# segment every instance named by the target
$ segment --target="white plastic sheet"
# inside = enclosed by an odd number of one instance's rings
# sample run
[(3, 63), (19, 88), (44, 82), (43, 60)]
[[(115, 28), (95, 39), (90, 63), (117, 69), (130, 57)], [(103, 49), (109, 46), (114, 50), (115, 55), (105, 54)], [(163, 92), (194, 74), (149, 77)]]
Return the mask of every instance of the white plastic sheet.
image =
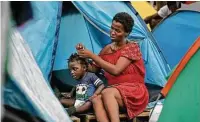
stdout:
[(50, 87), (45, 80), (34, 58), (28, 45), (21, 36), (16, 30), (14, 30), (11, 35), (10, 43), (9, 45), (10, 47), (9, 52), (10, 50), (9, 57), (9, 63), (8, 70), (9, 74), (14, 81), (17, 86), (29, 100), (31, 105), (33, 105), (35, 110), (36, 110), (38, 115), (43, 119), (49, 122), (69, 122), (71, 121), (66, 113), (64, 109), (61, 105), (58, 100), (54, 95)]

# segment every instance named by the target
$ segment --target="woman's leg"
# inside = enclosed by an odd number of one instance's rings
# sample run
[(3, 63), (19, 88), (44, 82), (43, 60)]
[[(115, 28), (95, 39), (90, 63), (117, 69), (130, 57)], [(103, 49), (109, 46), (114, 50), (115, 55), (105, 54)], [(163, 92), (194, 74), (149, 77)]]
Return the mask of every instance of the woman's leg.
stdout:
[(119, 92), (116, 88), (107, 88), (103, 90), (102, 93), (103, 102), (108, 114), (111, 121), (112, 122), (120, 122), (119, 115), (119, 107), (124, 107), (124, 104), (121, 96)]
[(102, 100), (102, 96), (100, 95), (98, 95), (98, 96), (92, 99), (92, 102), (94, 110), (97, 120), (97, 122), (109, 122), (109, 120), (107, 116), (107, 114), (104, 107)]

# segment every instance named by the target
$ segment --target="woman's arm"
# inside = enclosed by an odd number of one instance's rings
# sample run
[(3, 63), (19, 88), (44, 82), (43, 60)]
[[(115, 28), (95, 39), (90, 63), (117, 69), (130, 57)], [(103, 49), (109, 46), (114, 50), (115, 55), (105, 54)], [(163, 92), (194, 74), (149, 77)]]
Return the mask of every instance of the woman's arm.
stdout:
[[(90, 58), (100, 67), (109, 73), (113, 75), (119, 75), (131, 62), (132, 61), (124, 57), (120, 57), (115, 65), (112, 64), (106, 61), (105, 61), (100, 57), (94, 54), (83, 46), (80, 42), (79, 44), (77, 44), (76, 48), (79, 55), (84, 58)], [(101, 53), (104, 53), (109, 47), (109, 45), (107, 45)]]
[(115, 65), (112, 64), (103, 60), (103, 59), (98, 56), (94, 54), (91, 54), (91, 57), (95, 62), (97, 64), (103, 69), (109, 73), (113, 75), (119, 75), (131, 62), (132, 61), (124, 57), (120, 57)]
[(115, 65), (112, 64), (106, 61), (105, 61), (100, 57), (94, 54), (90, 51), (86, 49), (80, 49), (79, 51), (78, 49), (78, 53), (81, 57), (86, 58), (91, 58), (96, 64), (109, 73), (113, 75), (119, 75), (131, 62), (132, 61), (124, 57), (120, 57)]

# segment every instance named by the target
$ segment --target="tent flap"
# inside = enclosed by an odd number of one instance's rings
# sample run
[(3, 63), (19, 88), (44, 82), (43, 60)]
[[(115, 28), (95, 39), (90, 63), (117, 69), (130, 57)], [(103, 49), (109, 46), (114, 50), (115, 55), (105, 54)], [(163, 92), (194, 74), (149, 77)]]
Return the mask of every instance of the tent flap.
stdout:
[(32, 19), (19, 28), (18, 29), (27, 43), (29, 45), (38, 65), (39, 65), (40, 68), (46, 80), (48, 80), (48, 77), (51, 70), (54, 59), (51, 59), (55, 56), (53, 56), (54, 50), (56, 47), (58, 35), (59, 25), (60, 27), (61, 11), (62, 3), (60, 2), (40, 2), (32, 1), (31, 3), (33, 11), (33, 19)]
[(41, 71), (38, 66), (33, 55), (32, 54), (31, 50), (27, 44), (18, 31), (14, 30), (15, 31), (12, 31), (9, 45), (10, 47), (8, 67), (8, 74), (10, 78), (5, 84), (4, 89), (4, 104), (9, 105), (16, 108), (21, 109), (32, 114), (33, 115), (37, 116), (49, 122), (62, 121), (70, 121), (69, 118), (64, 109), (58, 100), (55, 96), (52, 90), (49, 86), (49, 85), (45, 80), (43, 76)]

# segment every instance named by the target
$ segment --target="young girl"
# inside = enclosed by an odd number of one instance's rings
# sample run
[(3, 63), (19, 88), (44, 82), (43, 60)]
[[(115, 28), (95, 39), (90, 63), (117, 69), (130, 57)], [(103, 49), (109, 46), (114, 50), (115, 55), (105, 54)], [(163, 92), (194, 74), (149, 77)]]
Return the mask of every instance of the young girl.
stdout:
[[(64, 94), (65, 98), (63, 98), (59, 101), (66, 107), (70, 107), (67, 110), (68, 114), (71, 115), (77, 112), (78, 113), (84, 112), (90, 109), (91, 108), (91, 104), (90, 100), (91, 100), (96, 96), (103, 90), (104, 86), (103, 82), (93, 73), (87, 72), (87, 63), (85, 59), (81, 58), (80, 58), (76, 53), (71, 55), (68, 61), (68, 66), (72, 77), (77, 80), (77, 84), (72, 90), (69, 94)], [(76, 91), (76, 95), (74, 99), (72, 96), (74, 91)]]

